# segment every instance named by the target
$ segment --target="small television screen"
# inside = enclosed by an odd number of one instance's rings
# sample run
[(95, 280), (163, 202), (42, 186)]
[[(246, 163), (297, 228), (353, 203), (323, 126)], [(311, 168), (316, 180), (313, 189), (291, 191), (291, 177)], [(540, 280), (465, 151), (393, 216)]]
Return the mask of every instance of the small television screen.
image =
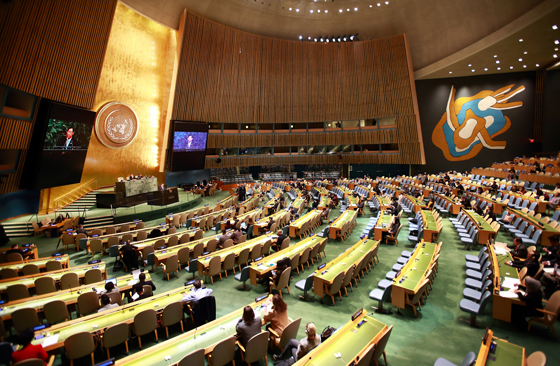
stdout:
[(66, 185), (80, 182), (95, 119), (96, 113), (79, 107), (57, 103), (43, 98), (39, 106), (29, 150), (27, 154), (21, 181), (20, 187), (26, 189), (40, 189)]
[(183, 171), (204, 169), (209, 125), (205, 123), (178, 121), (173, 121), (172, 135), (170, 139), (171, 143), (170, 151), (171, 150), (170, 162), (171, 171)]

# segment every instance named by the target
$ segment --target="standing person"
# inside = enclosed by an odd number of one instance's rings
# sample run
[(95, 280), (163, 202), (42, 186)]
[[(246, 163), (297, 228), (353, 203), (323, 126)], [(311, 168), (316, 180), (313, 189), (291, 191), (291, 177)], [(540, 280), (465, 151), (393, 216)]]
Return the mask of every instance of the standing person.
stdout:
[(240, 335), (241, 339), (241, 344), (245, 347), (247, 346), (247, 342), (255, 335), (261, 332), (262, 321), (260, 317), (255, 315), (253, 308), (250, 306), (244, 306), (242, 318), (240, 318), (236, 326), (236, 332)]
[(306, 324), (305, 333), (306, 331), (307, 336), (300, 341), (298, 341), (295, 339), (291, 339), (286, 345), (283, 351), (278, 355), (273, 355), (274, 360), (279, 360), (283, 359), (287, 355), (293, 357), (294, 363), (303, 357), (311, 350), (317, 346), (321, 343), (321, 338), (316, 333), (316, 329), (315, 324), (310, 322)]
[(137, 247), (132, 245), (131, 245), (130, 241), (128, 241), (121, 247), (120, 252), (127, 271), (131, 271), (133, 267), (134, 268), (138, 268), (138, 256), (136, 252)]

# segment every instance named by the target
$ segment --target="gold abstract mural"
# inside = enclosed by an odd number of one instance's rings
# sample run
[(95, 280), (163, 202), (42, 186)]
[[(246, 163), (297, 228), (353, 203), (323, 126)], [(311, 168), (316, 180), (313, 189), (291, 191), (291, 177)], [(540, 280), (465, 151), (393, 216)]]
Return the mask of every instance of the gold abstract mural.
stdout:
[[(80, 185), (97, 179), (98, 186), (113, 184), (117, 179), (130, 173), (156, 176), (162, 183), (166, 173), (159, 173), (159, 160), (163, 136), (176, 47), (176, 31), (167, 28), (137, 13), (119, 2), (116, 10), (93, 109), (98, 112), (106, 103), (117, 101), (125, 103), (134, 109), (138, 118), (138, 133), (136, 139), (128, 146), (119, 150), (111, 149), (103, 145), (93, 131)], [(50, 194), (50, 202), (79, 186), (79, 184), (52, 188)]]

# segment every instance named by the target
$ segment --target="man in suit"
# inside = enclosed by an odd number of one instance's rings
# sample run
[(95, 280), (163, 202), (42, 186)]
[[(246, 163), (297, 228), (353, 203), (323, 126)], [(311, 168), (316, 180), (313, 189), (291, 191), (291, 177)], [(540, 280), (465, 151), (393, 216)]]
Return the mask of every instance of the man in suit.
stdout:
[(154, 283), (150, 280), (151, 281), (146, 281), (146, 276), (144, 273), (140, 273), (138, 278), (139, 280), (139, 281), (136, 286), (142, 286), (142, 287), (147, 285), (151, 286), (153, 292), (154, 291), (156, 290), (156, 287)]
[(275, 251), (279, 251), (282, 243), (288, 236), (283, 234), (283, 232), (282, 230), (278, 230), (277, 233), (278, 237), (274, 243), (273, 241), (272, 247)]
[(243, 234), (244, 233), (240, 230), (238, 229), (232, 233), (231, 236), (232, 241), (233, 239), (234, 244), (237, 244), (239, 239)]
[(505, 261), (506, 264), (510, 265), (519, 269), (520, 270), (525, 267), (527, 268), (526, 276), (535, 277), (540, 267), (540, 262), (539, 264), (540, 257), (540, 253), (534, 252), (529, 252), (527, 256), (527, 260), (521, 260)]
[(542, 248), (546, 254), (543, 254), (542, 263), (548, 268), (552, 267), (556, 264), (560, 264), (560, 259), (559, 255), (560, 251), (559, 240), (559, 235), (555, 235), (548, 238), (551, 244), (550, 248), (544, 247)]
[(223, 247), (224, 243), (228, 240), (231, 239), (231, 235), (228, 235), (225, 229), (223, 231), (222, 229), (222, 234), (218, 240), (218, 245), (221, 247)]
[(516, 237), (513, 242), (514, 246), (511, 252), (512, 257), (518, 257), (516, 258), (526, 259), (528, 256), (528, 252), (526, 247), (523, 243), (521, 238), (520, 237)]
[(165, 189), (165, 184), (162, 183), (159, 187), (159, 191), (165, 191), (166, 187)]
[(139, 296), (133, 301), (137, 301), (153, 296), (153, 294), (145, 294), (144, 291), (143, 286), (141, 286), (137, 284), (135, 287), (135, 291)]

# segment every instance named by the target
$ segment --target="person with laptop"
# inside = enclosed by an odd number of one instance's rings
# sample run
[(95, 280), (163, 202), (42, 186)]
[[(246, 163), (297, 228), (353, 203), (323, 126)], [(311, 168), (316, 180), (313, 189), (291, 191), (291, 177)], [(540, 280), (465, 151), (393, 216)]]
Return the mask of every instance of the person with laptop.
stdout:
[(116, 278), (112, 278), (105, 281), (105, 294), (114, 293), (119, 293), (120, 291), (118, 287), (116, 285)]

